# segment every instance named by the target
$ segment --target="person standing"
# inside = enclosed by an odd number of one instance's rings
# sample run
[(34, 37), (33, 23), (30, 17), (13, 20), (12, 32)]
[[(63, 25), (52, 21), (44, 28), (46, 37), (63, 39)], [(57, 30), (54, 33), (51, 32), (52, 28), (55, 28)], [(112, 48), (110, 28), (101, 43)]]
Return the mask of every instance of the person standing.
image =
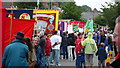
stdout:
[(10, 66), (16, 68), (21, 68), (19, 67), (25, 68), (29, 67), (27, 60), (28, 52), (28, 46), (24, 44), (23, 39), (24, 41), (24, 33), (20, 32), (18, 32), (16, 36), (15, 34), (16, 39), (9, 44), (5, 49), (4, 54), (2, 60), (2, 66), (6, 68), (9, 68)]
[(32, 43), (35, 49), (36, 55), (37, 60), (35, 65), (34, 68), (40, 68), (41, 64), (43, 64), (43, 61), (41, 61), (42, 58), (41, 57), (43, 56), (42, 51), (42, 49), (40, 45), (39, 46), (40, 38), (39, 37), (35, 37), (34, 39), (33, 37)]
[(25, 43), (28, 47), (29, 48), (28, 57), (29, 68), (34, 68), (35, 65), (37, 60), (35, 52), (35, 48), (33, 46), (30, 40), (30, 38), (26, 37), (24, 39)]
[(113, 34), (113, 39), (112, 40), (116, 45), (117, 51), (118, 53), (115, 59), (116, 60), (112, 62), (111, 65), (112, 67), (116, 68), (120, 68), (120, 41), (119, 43), (120, 37), (120, 17), (119, 15), (116, 19), (115, 23), (116, 21), (116, 23)]
[(84, 66), (84, 68), (85, 68), (85, 60), (84, 56), (85, 58), (84, 54), (84, 50), (82, 44), (81, 46), (82, 37), (82, 33), (79, 33), (78, 36), (77, 40), (75, 41), (76, 47), (75, 45), (76, 57), (76, 66), (77, 68), (81, 67), (82, 68), (82, 63)]
[(51, 43), (52, 51), (50, 57), (50, 65), (53, 65), (53, 62), (52, 61), (54, 56), (55, 60), (55, 64), (56, 66), (60, 66), (60, 47), (62, 39), (61, 36), (57, 35), (57, 31), (54, 31), (54, 35), (52, 37), (51, 35), (50, 41), (51, 39)]
[(90, 68), (92, 68), (93, 64), (93, 57), (95, 53), (96, 51), (97, 53), (97, 47), (94, 39), (92, 39), (92, 33), (88, 33), (88, 37), (83, 41), (82, 42), (82, 46), (84, 46), (85, 50), (85, 56), (86, 66), (89, 67), (90, 65)]
[(45, 64), (44, 60), (45, 52), (46, 40), (45, 35), (44, 37), (44, 32), (40, 32), (39, 38), (40, 36), (40, 38), (37, 51), (36, 50), (37, 60), (39, 64), (38, 68), (40, 65), (40, 68), (45, 68)]
[(74, 33), (70, 33), (69, 35), (68, 33), (68, 40), (67, 38), (68, 42), (67, 40), (68, 44), (67, 48), (68, 52), (68, 59), (71, 61), (75, 59), (75, 49), (74, 51), (75, 47), (75, 43), (76, 39), (74, 35)]
[(44, 33), (44, 38), (46, 39), (45, 52), (44, 60), (45, 66), (46, 67), (48, 68), (49, 64), (49, 60), (51, 49), (51, 42), (47, 34), (48, 33)]
[(61, 50), (62, 54), (63, 52), (63, 59), (68, 59), (68, 58), (67, 45), (67, 41), (68, 43), (67, 38), (67, 33), (65, 32), (60, 31), (60, 34), (62, 38), (61, 47), (62, 52)]
[[(104, 47), (104, 43), (101, 43), (99, 49), (98, 47), (98, 52), (97, 50), (96, 57), (98, 54), (98, 64), (99, 68), (100, 68), (105, 68), (105, 60), (107, 59), (107, 55), (106, 51)], [(102, 67), (101, 66), (102, 64)]]

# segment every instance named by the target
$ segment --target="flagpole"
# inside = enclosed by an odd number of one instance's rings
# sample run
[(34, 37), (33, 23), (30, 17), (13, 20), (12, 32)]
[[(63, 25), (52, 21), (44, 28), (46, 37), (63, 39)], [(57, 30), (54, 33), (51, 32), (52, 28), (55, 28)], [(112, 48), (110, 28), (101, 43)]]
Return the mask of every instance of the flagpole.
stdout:
[[(12, 25), (13, 19), (13, 15), (10, 17), (10, 43), (12, 40)], [(11, 13), (13, 14), (13, 9), (14, 5), (13, 0), (12, 1), (12, 8)]]
[(14, 4), (13, 0), (12, 1), (12, 8), (14, 8)]
[(38, 10), (40, 8), (39, 3), (40, 5), (40, 1), (38, 0), (37, 0), (37, 8)]

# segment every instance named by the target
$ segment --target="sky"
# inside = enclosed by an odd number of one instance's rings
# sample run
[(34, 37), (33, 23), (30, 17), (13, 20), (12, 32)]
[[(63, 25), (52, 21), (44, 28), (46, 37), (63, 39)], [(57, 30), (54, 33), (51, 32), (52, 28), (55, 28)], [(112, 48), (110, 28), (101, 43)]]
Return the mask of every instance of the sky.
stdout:
[[(75, 1), (77, 6), (87, 5), (93, 9), (95, 8), (100, 11), (102, 10), (99, 8), (104, 8), (101, 6), (104, 5), (107, 7), (106, 3), (104, 2), (115, 2), (112, 0), (73, 0)], [(101, 5), (101, 4), (102, 4), (102, 5)]]

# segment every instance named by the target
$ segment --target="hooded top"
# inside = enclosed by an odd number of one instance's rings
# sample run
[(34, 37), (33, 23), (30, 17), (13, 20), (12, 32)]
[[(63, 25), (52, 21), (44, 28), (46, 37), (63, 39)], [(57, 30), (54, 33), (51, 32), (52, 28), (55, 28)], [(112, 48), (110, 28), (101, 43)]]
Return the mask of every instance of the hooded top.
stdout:
[(91, 39), (92, 39), (93, 36), (92, 33), (88, 33), (88, 37), (86, 38)]
[(92, 39), (92, 35), (93, 37), (92, 33), (88, 33), (88, 37), (83, 41), (82, 42), (82, 46), (86, 47), (85, 48), (85, 54), (95, 54), (93, 53), (97, 52), (97, 47), (94, 39)]

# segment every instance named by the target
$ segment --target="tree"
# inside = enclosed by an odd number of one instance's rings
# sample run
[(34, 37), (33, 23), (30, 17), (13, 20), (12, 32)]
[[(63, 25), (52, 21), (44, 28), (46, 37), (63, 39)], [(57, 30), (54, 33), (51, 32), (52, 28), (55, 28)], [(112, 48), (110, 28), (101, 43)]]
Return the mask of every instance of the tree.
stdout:
[(83, 5), (81, 6), (82, 12), (87, 12), (88, 10), (89, 8), (91, 12), (92, 10), (89, 6), (85, 5)]
[[(37, 8), (37, 2), (16, 2), (15, 1), (14, 6), (17, 6), (18, 8), (22, 8), (25, 9), (23, 8), (31, 9), (35, 9), (36, 6)], [(40, 6), (39, 4), (40, 8), (44, 8), (43, 7), (40, 2)]]
[(102, 11), (103, 11), (100, 16), (99, 16), (94, 19), (96, 22), (97, 23), (101, 25), (108, 25), (110, 28), (111, 29), (113, 30), (115, 25), (115, 21), (116, 17), (120, 15), (119, 11), (120, 13), (120, 3), (119, 2), (115, 2), (114, 6), (112, 3), (107, 3), (106, 1), (106, 4), (111, 8), (105, 8), (107, 7), (103, 6)]
[(75, 2), (68, 2), (60, 4), (60, 8), (61, 7), (63, 11), (62, 18), (65, 19), (71, 19), (78, 20), (80, 18), (81, 14), (82, 10), (81, 12), (81, 7), (80, 6), (76, 6)]
[(98, 24), (102, 26), (105, 26), (106, 25), (105, 20), (105, 18), (101, 15), (100, 15), (94, 19), (94, 21), (97, 25)]

